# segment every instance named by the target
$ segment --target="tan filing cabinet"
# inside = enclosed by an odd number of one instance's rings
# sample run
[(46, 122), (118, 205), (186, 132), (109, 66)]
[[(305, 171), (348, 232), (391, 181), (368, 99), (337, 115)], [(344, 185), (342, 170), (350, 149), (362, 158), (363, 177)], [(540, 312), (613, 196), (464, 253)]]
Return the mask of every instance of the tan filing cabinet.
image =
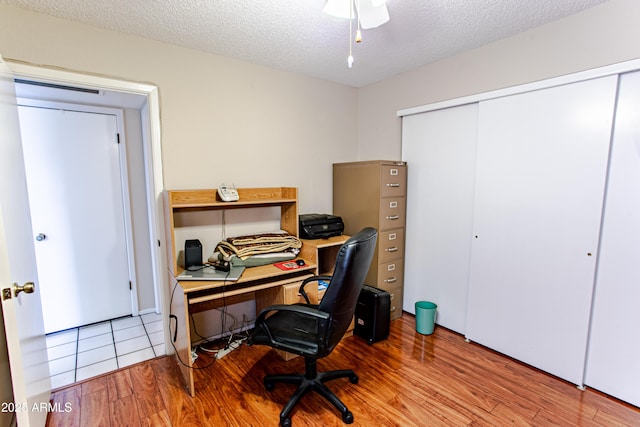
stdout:
[(391, 298), (391, 320), (400, 317), (402, 313), (405, 233), (407, 167), (405, 162), (389, 161), (364, 161), (333, 164), (333, 214), (341, 216), (345, 225), (345, 234), (353, 235), (365, 227), (369, 226), (377, 228), (379, 232), (376, 252), (366, 280), (366, 284), (389, 291)]

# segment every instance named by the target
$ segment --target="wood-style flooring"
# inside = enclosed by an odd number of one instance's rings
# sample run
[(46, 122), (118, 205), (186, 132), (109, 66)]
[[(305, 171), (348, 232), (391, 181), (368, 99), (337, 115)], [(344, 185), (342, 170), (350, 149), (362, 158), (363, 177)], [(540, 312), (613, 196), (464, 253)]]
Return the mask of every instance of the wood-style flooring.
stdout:
[[(354, 414), (355, 426), (640, 426), (640, 409), (593, 390), (580, 391), (573, 385), (473, 343), (467, 343), (461, 335), (440, 327), (430, 337), (415, 333), (415, 317), (405, 313), (402, 318), (392, 322), (390, 338), (372, 345), (355, 336), (345, 338), (329, 357), (319, 361), (319, 370), (354, 368), (360, 379), (358, 385), (351, 384), (347, 378), (328, 383)], [(61, 410), (49, 414), (47, 426), (73, 427), (78, 426), (278, 426), (280, 410), (296, 387), (279, 383), (271, 393), (265, 390), (261, 379), (266, 373), (303, 372), (303, 360), (299, 358), (286, 362), (267, 347), (244, 345), (216, 362), (204, 353), (197, 359), (196, 382), (196, 398), (190, 397), (183, 385), (173, 357), (159, 358), (56, 391), (52, 394), (52, 404)], [(292, 413), (292, 426), (342, 426), (341, 417), (331, 405), (315, 393), (309, 393)]]

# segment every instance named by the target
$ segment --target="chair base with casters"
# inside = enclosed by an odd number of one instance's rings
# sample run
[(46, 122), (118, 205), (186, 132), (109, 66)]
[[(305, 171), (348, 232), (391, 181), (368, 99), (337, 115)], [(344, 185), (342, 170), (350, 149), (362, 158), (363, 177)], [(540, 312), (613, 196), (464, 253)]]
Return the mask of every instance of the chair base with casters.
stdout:
[(265, 376), (264, 381), (265, 388), (270, 391), (274, 389), (276, 383), (298, 384), (298, 388), (284, 407), (280, 415), (280, 425), (283, 427), (291, 427), (291, 420), (289, 416), (291, 411), (304, 395), (311, 391), (315, 391), (321, 395), (335, 406), (341, 414), (343, 422), (347, 424), (353, 423), (354, 419), (353, 415), (344, 404), (324, 383), (333, 380), (347, 377), (352, 384), (357, 384), (359, 379), (353, 370), (337, 370), (317, 373), (317, 361), (314, 359), (305, 359), (305, 374), (278, 374)]
[[(311, 391), (318, 393), (332, 403), (339, 411), (344, 423), (351, 424), (354, 420), (353, 415), (339, 398), (324, 383), (339, 378), (348, 378), (352, 384), (358, 383), (358, 377), (353, 370), (340, 370), (317, 373), (317, 360), (330, 354), (342, 338), (353, 318), (357, 301), (372, 259), (377, 239), (377, 229), (366, 228), (344, 242), (337, 255), (332, 276), (315, 276), (304, 279), (298, 292), (306, 299), (306, 304), (276, 304), (262, 310), (256, 318), (255, 327), (248, 340), (248, 344), (265, 345), (304, 357), (305, 363), (305, 374), (289, 374), (267, 375), (264, 379), (264, 384), (267, 390), (272, 390), (276, 383), (296, 384), (298, 388), (284, 407), (280, 415), (280, 424), (284, 427), (291, 427), (291, 411), (304, 395)], [(311, 304), (304, 290), (306, 283), (327, 279), (329, 283), (322, 299), (317, 305)]]

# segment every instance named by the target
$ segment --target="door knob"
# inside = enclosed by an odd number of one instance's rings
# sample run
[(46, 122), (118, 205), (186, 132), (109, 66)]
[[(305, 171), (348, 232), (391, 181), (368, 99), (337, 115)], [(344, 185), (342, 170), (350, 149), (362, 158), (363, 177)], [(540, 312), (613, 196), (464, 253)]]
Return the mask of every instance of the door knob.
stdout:
[(25, 292), (26, 294), (30, 294), (34, 292), (35, 288), (35, 284), (32, 282), (26, 282), (23, 286), (19, 286), (17, 283), (14, 283), (14, 296), (17, 297), (20, 292)]
[(46, 239), (46, 235), (42, 233), (40, 233), (36, 236), (36, 240), (38, 241), (42, 241)]

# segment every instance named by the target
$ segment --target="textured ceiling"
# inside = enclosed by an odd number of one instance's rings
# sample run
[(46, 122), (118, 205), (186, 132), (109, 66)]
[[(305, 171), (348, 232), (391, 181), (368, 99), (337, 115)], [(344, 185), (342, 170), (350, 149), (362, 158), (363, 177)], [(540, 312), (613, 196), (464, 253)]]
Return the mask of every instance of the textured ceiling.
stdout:
[(357, 87), (364, 86), (397, 74), (573, 14), (608, 0), (387, 0), (390, 22), (378, 28), (363, 31), (363, 42), (353, 47), (354, 64), (351, 70), (347, 66), (349, 32), (347, 21), (331, 17), (321, 12), (326, 0), (0, 0), (0, 4), (6, 4), (115, 31), (136, 35), (182, 46)]

